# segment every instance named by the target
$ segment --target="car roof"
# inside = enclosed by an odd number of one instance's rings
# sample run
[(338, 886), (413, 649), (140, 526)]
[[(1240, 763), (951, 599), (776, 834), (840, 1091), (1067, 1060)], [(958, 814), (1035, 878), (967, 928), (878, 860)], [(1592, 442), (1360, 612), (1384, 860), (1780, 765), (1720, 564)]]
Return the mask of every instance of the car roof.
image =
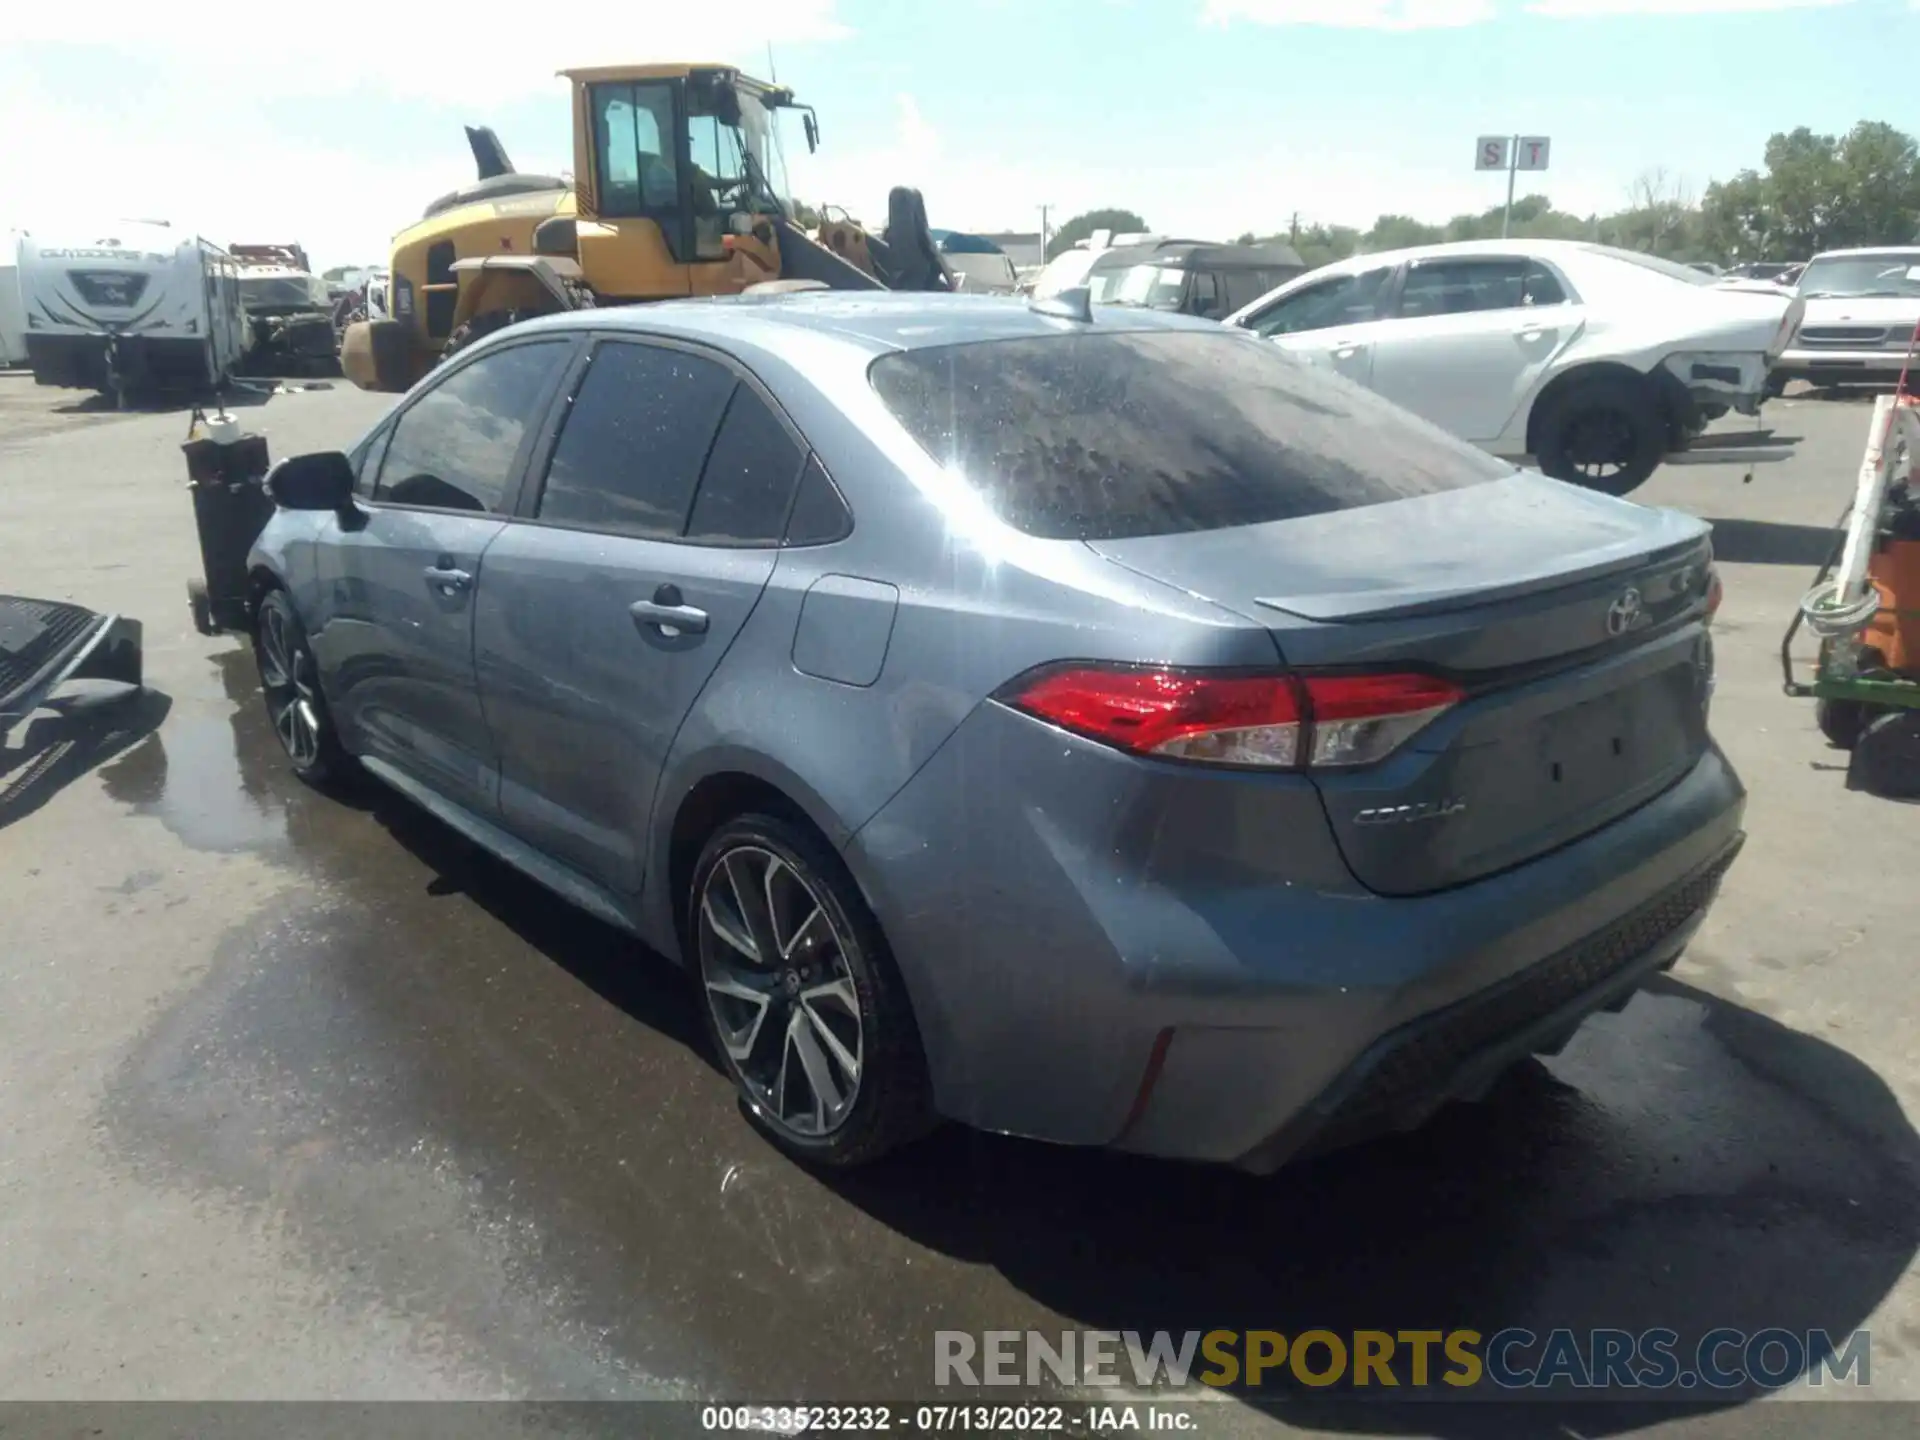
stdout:
[(1855, 247), (1822, 251), (1813, 257), (1814, 261), (1823, 259), (1878, 255), (1920, 256), (1920, 246), (1912, 245), (1886, 245), (1882, 246)]
[(1289, 247), (1276, 245), (1244, 245), (1175, 240), (1111, 248), (1101, 253), (1093, 268), (1103, 272), (1149, 262), (1164, 263), (1172, 262), (1183, 267), (1224, 269), (1247, 268), (1301, 267), (1304, 263), (1296, 252)]
[(888, 352), (1061, 334), (1176, 329), (1223, 333), (1218, 323), (1143, 309), (1098, 307), (1092, 321), (1068, 320), (1033, 308), (1027, 301), (1014, 297), (892, 292), (804, 291), (677, 300), (574, 311), (530, 320), (501, 333), (526, 334), (536, 330), (631, 332), (761, 347), (778, 353), (789, 340), (808, 335), (871, 356)]

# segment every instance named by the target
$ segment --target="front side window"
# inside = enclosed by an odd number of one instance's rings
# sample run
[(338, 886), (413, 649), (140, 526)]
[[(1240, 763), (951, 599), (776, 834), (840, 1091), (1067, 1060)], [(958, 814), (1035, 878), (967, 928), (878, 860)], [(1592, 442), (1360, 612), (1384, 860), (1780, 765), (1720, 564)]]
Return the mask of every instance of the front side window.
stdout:
[(1343, 325), (1366, 323), (1378, 318), (1378, 307), (1392, 270), (1388, 266), (1349, 275), (1337, 276), (1296, 291), (1249, 321), (1246, 327), (1266, 337), (1307, 332)]
[(678, 204), (673, 88), (668, 82), (594, 85), (590, 91), (595, 137), (599, 213), (608, 216), (637, 216), (654, 211), (675, 209)]
[(1109, 271), (1096, 271), (1088, 281), (1093, 302), (1135, 306), (1172, 311), (1179, 309), (1187, 287), (1187, 271), (1151, 262)]
[(554, 371), (572, 349), (570, 339), (513, 345), (484, 355), (460, 369), (415, 401), (397, 420), (377, 480), (374, 499), (386, 503), (465, 511), (504, 513), (506, 494), (520, 449)]
[(1354, 508), (1469, 486), (1513, 474), (1513, 469), (1357, 385), (1305, 366), (1235, 330), (1193, 331), (1073, 333), (894, 352), (873, 362), (869, 380), (893, 415), (936, 463), (958, 474), (1002, 521), (1028, 534), (1049, 539), (1101, 540), (1217, 529)]
[(394, 428), (390, 425), (381, 427), (360, 442), (349, 455), (349, 461), (355, 475), (354, 492), (364, 499), (373, 499), (376, 480), (380, 472), (382, 461)]
[(715, 361), (677, 349), (633, 343), (606, 343), (599, 347), (569, 411), (552, 458), (537, 511), (539, 519), (568, 526), (653, 539), (677, 538), (682, 535), (703, 467), (736, 383), (733, 372)]

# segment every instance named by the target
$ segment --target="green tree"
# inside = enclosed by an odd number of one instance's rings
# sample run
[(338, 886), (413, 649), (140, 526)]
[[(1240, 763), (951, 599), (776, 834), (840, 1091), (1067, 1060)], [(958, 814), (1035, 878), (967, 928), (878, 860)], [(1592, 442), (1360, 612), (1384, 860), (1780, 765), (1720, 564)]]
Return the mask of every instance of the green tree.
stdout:
[(1818, 134), (1806, 127), (1772, 135), (1764, 151), (1764, 172), (1747, 170), (1708, 189), (1701, 208), (1700, 227), (1703, 243), (1728, 258), (1803, 259), (1823, 249), (1910, 242), (1920, 224), (1920, 152), (1913, 137), (1884, 122), (1862, 121), (1843, 137)]
[(1920, 153), (1914, 138), (1883, 122), (1860, 122), (1842, 139), (1835, 150), (1840, 179), (1833, 226), (1840, 239), (1831, 243), (1847, 245), (1910, 243), (1920, 222)]
[(1443, 237), (1443, 228), (1429, 225), (1405, 215), (1383, 215), (1377, 218), (1373, 226), (1363, 237), (1359, 248), (1369, 253), (1438, 243)]
[(1736, 262), (1782, 257), (1794, 253), (1775, 245), (1775, 219), (1770, 206), (1766, 178), (1750, 168), (1727, 180), (1709, 185), (1701, 204), (1700, 226), (1703, 244), (1714, 256)]
[(1078, 215), (1067, 221), (1054, 233), (1049, 242), (1047, 258), (1051, 258), (1071, 248), (1079, 241), (1090, 237), (1095, 230), (1110, 230), (1117, 233), (1130, 232), (1144, 232), (1148, 230), (1146, 222), (1134, 212), (1118, 208), (1100, 208)]

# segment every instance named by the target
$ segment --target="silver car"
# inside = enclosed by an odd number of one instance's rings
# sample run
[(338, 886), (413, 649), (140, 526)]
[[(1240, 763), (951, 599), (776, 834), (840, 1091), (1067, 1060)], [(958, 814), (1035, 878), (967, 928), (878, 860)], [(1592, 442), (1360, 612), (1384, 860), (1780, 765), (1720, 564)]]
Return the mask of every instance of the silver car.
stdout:
[(295, 769), (316, 782), (361, 768), (571, 901), (682, 963), (699, 985), (714, 1040), (753, 1120), (790, 1153), (827, 1166), (870, 1160), (945, 1118), (996, 1131), (1268, 1170), (1297, 1153), (1412, 1123), (1570, 1033), (1678, 956), (1742, 841), (1743, 789), (1707, 731), (1716, 582), (1704, 525), (1514, 470), (1337, 376), (1305, 368), (1243, 332), (1156, 312), (962, 297), (816, 294), (664, 303), (518, 324), (438, 369), (351, 452), (287, 460), (270, 480), (280, 505), (251, 556), (264, 698)]

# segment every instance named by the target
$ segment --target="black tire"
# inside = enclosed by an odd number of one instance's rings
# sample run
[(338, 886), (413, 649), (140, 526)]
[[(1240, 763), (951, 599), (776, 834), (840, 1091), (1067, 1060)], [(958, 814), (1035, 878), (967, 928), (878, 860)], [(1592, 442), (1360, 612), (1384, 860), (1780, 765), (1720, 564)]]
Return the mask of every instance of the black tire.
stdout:
[(1647, 381), (1607, 374), (1576, 383), (1549, 400), (1538, 426), (1536, 453), (1542, 470), (1551, 477), (1618, 497), (1629, 493), (1645, 482), (1664, 458), (1668, 445), (1668, 423), (1662, 407)]
[(349, 779), (356, 767), (350, 755), (341, 746), (318, 679), (318, 669), (304, 631), (287, 593), (277, 588), (268, 591), (260, 601), (255, 618), (253, 645), (269, 720), (295, 775), (317, 788), (338, 785)]
[[(924, 1134), (934, 1123), (924, 1053), (905, 988), (879, 927), (840, 859), (812, 830), (785, 817), (754, 813), (728, 820), (708, 839), (695, 866), (685, 909), (684, 950), (711, 1040), (751, 1122), (784, 1152), (810, 1165), (839, 1170), (866, 1164)], [(820, 1065), (827, 1083), (816, 1088), (811, 1064)]]
[(187, 587), (190, 611), (195, 630), (204, 637), (218, 633), (213, 621), (210, 597), (204, 580), (188, 580)]
[(1903, 709), (1880, 714), (1864, 727), (1853, 750), (1848, 786), (1885, 799), (1920, 800), (1920, 711)]
[(1770, 400), (1782, 397), (1791, 377), (1785, 372), (1778, 369), (1769, 372), (1763, 388), (1763, 400)]
[(1817, 702), (1816, 721), (1824, 737), (1837, 748), (1848, 751), (1853, 750), (1871, 717), (1867, 707), (1862, 702), (1824, 699)]

